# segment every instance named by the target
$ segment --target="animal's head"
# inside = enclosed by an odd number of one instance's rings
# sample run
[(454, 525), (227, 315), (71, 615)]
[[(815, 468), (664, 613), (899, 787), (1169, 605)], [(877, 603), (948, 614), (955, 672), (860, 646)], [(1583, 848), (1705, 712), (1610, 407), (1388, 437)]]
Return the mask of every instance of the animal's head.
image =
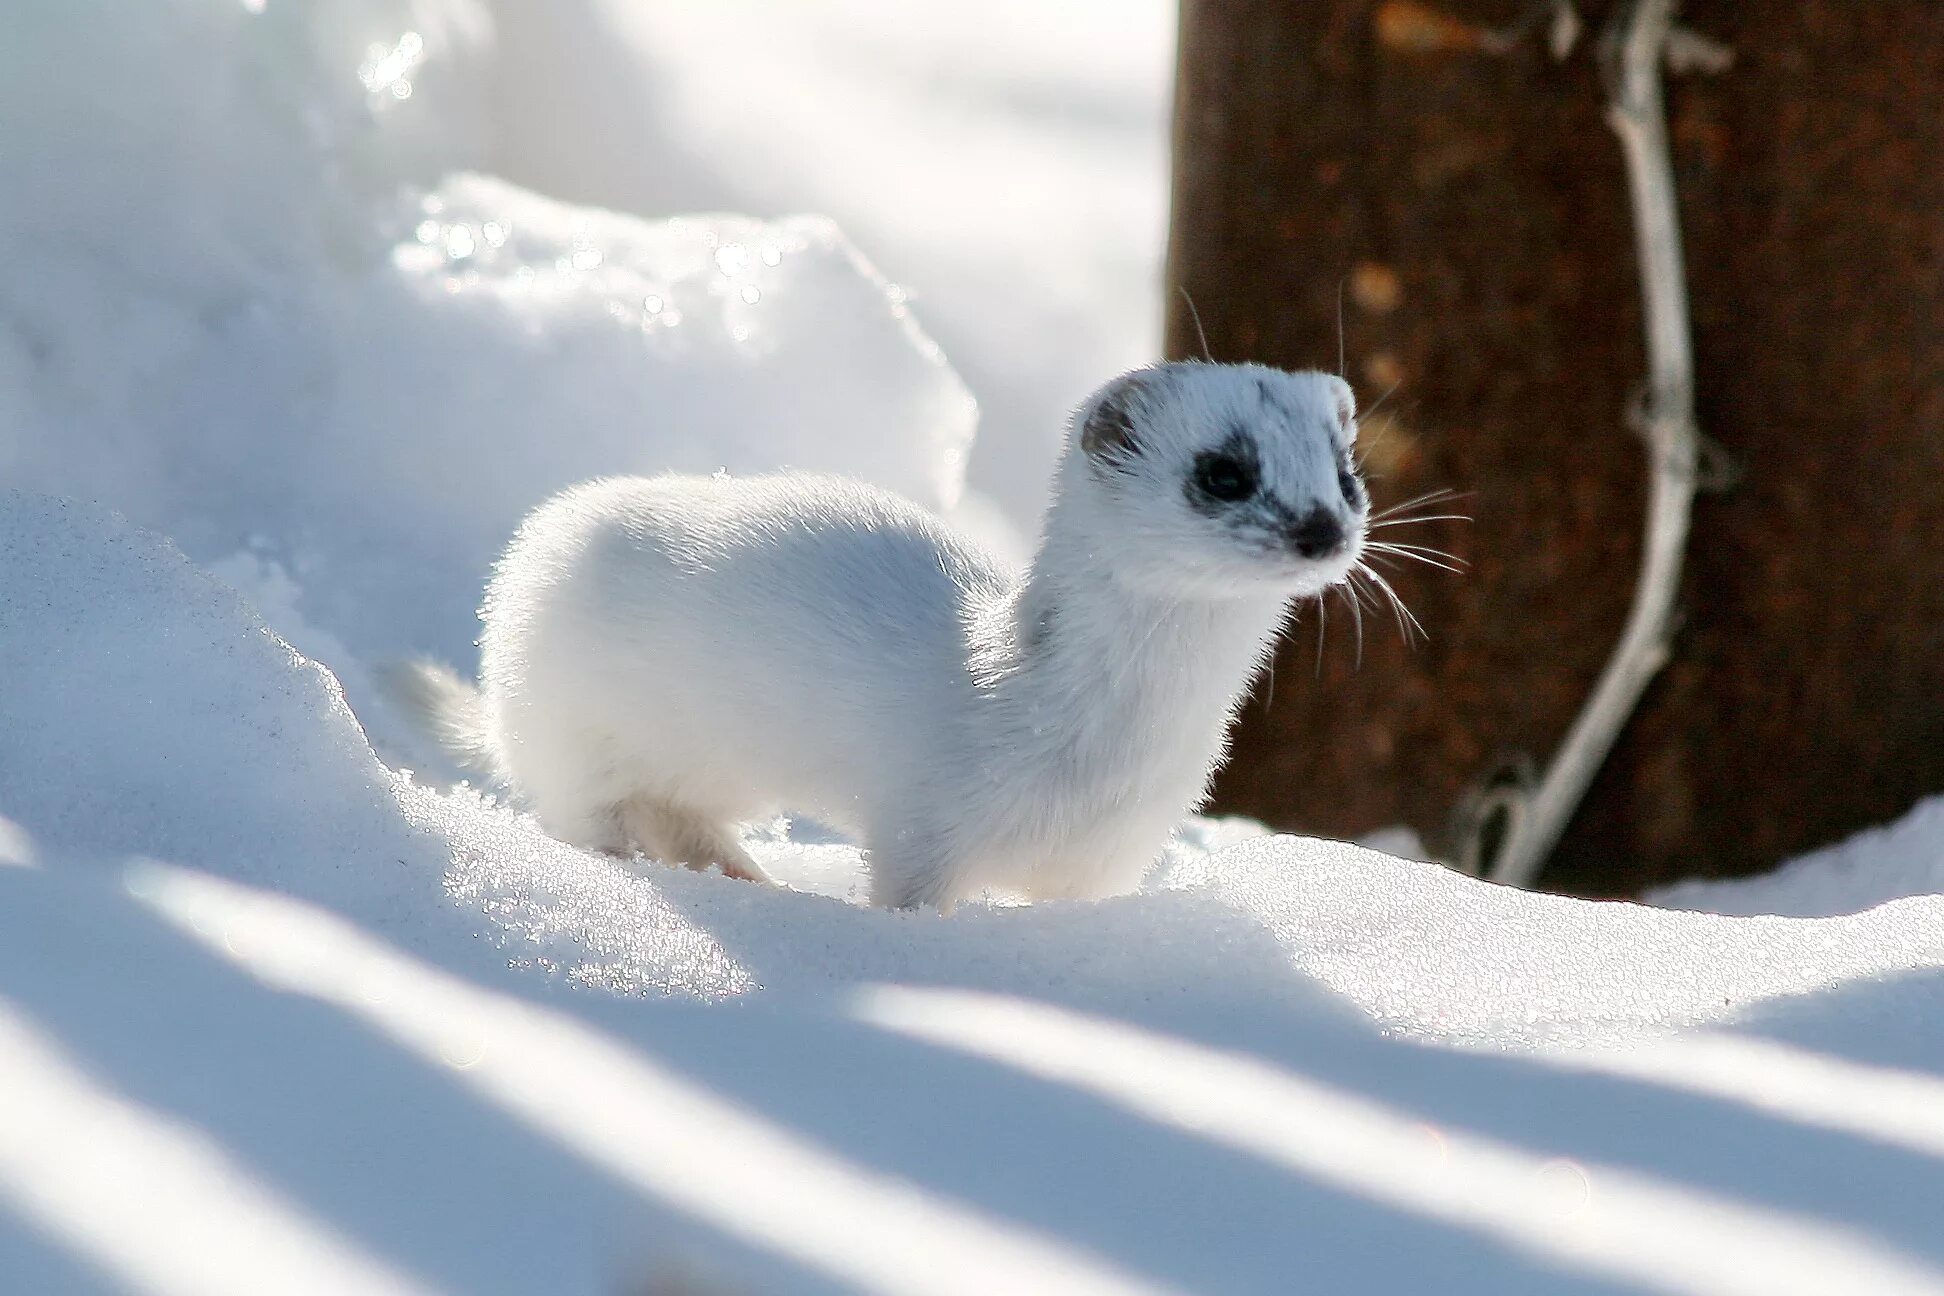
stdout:
[(1260, 366), (1190, 363), (1163, 364), (1120, 376), (1096, 392), (1076, 410), (1062, 484), (1063, 507), (1099, 560), (1132, 587), (1174, 597), (1226, 597), (1277, 591), (1293, 595), (1315, 594), (1345, 577), (1358, 561), (1368, 526), (1369, 499), (1351, 456), (1357, 430), (1354, 394), (1340, 378), (1320, 372), (1288, 372)]

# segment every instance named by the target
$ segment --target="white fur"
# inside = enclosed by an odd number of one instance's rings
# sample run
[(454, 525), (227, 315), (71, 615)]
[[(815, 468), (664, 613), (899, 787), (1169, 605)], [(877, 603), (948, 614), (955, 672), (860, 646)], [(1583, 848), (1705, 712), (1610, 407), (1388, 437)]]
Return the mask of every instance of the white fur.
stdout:
[[(433, 667), (399, 677), (398, 693), (459, 756), (493, 768), (553, 834), (583, 846), (762, 875), (739, 847), (733, 825), (788, 809), (854, 832), (867, 848), (875, 904), (946, 906), (989, 885), (1041, 897), (1091, 897), (1131, 888), (1205, 789), (1239, 698), (1273, 642), (1290, 596), (1318, 594), (1355, 563), (1366, 526), (1361, 490), (1346, 503), (1336, 475), (1355, 430), (1350, 390), (1328, 375), (1188, 363), (1140, 371), (1112, 382), (1077, 410), (1036, 558), (1027, 574), (1015, 573), (914, 505), (852, 480), (804, 475), (622, 478), (590, 482), (559, 495), (527, 518), (498, 567), (485, 600), (480, 694)], [(1350, 537), (1341, 552), (1312, 562), (1277, 546), (1248, 509), (1218, 519), (1192, 508), (1184, 488), (1197, 456), (1240, 428), (1259, 446), (1263, 492), (1295, 510), (1331, 506)], [(1109, 403), (1127, 412), (1137, 450), (1117, 466), (1085, 451), (1082, 430)]]

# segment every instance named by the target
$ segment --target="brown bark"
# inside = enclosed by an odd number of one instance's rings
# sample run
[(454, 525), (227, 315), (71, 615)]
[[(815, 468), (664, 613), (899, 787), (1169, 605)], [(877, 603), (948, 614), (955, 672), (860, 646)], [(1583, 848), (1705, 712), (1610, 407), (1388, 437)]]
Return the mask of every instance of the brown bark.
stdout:
[[(1348, 374), (1367, 406), (1396, 388), (1364, 426), (1379, 504), (1442, 486), (1464, 490), (1474, 523), (1423, 528), (1474, 565), (1464, 577), (1410, 570), (1395, 582), (1432, 634), (1416, 651), (1369, 625), (1359, 670), (1345, 608), (1333, 606), (1320, 672), (1311, 613), (1279, 654), (1276, 684), (1249, 706), (1217, 795), (1221, 807), (1339, 836), (1403, 821), (1446, 850), (1461, 796), (1506, 758), (1551, 754), (1615, 640), (1637, 571), (1644, 466), (1622, 416), (1645, 363), (1625, 180), (1589, 50), (1556, 65), (1536, 39), (1493, 54), (1481, 34), (1513, 23), (1524, 4), (1384, 0), (1184, 0), (1178, 89), (1169, 354), (1200, 353), (1178, 286), (1192, 295), (1216, 358), (1335, 368), (1340, 283)], [(1736, 51), (1727, 74), (1670, 79), (1668, 108), (1690, 265), (1701, 425), (1746, 467), (1736, 490), (1699, 501), (1673, 657), (1604, 768), (1543, 880), (1548, 887), (1617, 895), (1681, 875), (1745, 873), (1898, 813), (1944, 784), (1944, 8), (1926, 0), (1750, 6), (1695, 0), (1685, 20)], [(1581, 6), (1597, 32), (1602, 6)]]

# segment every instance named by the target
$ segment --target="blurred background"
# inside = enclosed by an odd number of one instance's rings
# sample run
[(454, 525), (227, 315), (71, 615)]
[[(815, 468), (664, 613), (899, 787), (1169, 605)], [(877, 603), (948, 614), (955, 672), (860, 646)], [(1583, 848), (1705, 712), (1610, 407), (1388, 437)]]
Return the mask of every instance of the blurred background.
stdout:
[(911, 292), (912, 307), (981, 403), (978, 433), (966, 470), (967, 486), (989, 498), (1027, 538), (1036, 527), (1068, 409), (1110, 374), (1156, 359), (1160, 340), (1176, 7), (1162, 0), (900, 4), (893, 0), (731, 0), (696, 5), (675, 0), (508, 0), (497, 6), (500, 53), (491, 170), (552, 196), (653, 216), (682, 211), (819, 212), (832, 216), (888, 277)]
[[(1170, 281), (1192, 293), (1216, 358), (1333, 366), (1340, 319), (1349, 376), (1379, 414), (1365, 425), (1379, 503), (1453, 487), (1472, 523), (1432, 531), (1430, 540), (1470, 560), (1462, 579), (1416, 567), (1395, 574), (1430, 638), (1414, 650), (1393, 635), (1368, 636), (1360, 670), (1344, 644), (1289, 638), (1273, 706), (1250, 707), (1219, 799), (1236, 810), (1339, 835), (1408, 823), (1434, 851), (1456, 858), (1494, 786), (1529, 782), (1556, 750), (1620, 633), (1639, 567), (1648, 465), (1627, 417), (1648, 372), (1627, 174), (1607, 113), (1598, 39), (1616, 5), (1537, 3), (1187, 3), (1182, 14)], [(1706, 451), (1668, 659), (1642, 699), (1540, 878), (1548, 888), (1618, 896), (1685, 875), (1743, 875), (1899, 815), (1944, 787), (1944, 242), (1944, 7), (1918, 0), (1755, 6), (1697, 0), (1679, 7), (1666, 80), (1665, 116), (1692, 311), (1696, 414)], [(1172, 297), (1169, 354), (1197, 354), (1202, 341)]]

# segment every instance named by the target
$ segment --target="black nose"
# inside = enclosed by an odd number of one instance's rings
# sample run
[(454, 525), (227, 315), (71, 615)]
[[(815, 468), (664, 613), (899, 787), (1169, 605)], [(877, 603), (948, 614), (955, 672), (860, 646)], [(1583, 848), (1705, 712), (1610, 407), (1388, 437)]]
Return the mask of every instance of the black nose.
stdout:
[(1344, 545), (1345, 535), (1343, 524), (1333, 511), (1319, 505), (1311, 509), (1306, 515), (1288, 522), (1283, 529), (1288, 546), (1303, 558), (1319, 558), (1338, 551)]

